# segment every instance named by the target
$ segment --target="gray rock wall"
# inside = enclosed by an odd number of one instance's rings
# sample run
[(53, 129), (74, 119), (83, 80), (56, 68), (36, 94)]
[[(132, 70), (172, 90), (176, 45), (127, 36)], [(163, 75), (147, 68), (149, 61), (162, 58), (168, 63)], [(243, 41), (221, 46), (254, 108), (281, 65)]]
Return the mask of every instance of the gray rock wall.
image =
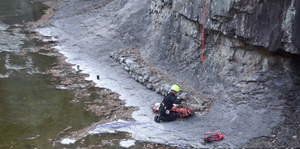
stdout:
[[(237, 108), (246, 105), (254, 110), (245, 115), (240, 117), (250, 116), (258, 111), (268, 111), (269, 113), (264, 118), (257, 122), (274, 134), (280, 134), (279, 127), (285, 126), (293, 129), (285, 134), (299, 132), (297, 127), (299, 115), (296, 111), (300, 111), (300, 76), (300, 60), (299, 31), (297, 28), (299, 21), (300, 2), (296, 0), (214, 0), (208, 0), (205, 21), (204, 63), (201, 60), (202, 20), (205, 0), (152, 0), (150, 8), (150, 12), (152, 19), (152, 24), (150, 40), (145, 49), (141, 49), (142, 54), (150, 63), (161, 71), (173, 77), (178, 82), (191, 86), (200, 93), (213, 96), (215, 100), (215, 105), (223, 105), (219, 108), (234, 107), (238, 107), (231, 112), (242, 113), (244, 108)], [(288, 143), (299, 145), (296, 139), (290, 139)], [(278, 147), (284, 144), (282, 140), (277, 142)], [(268, 122), (264, 121), (268, 118)], [(286, 112), (291, 114), (287, 115)]]
[[(171, 75), (178, 80), (195, 88), (207, 93), (225, 94), (241, 98), (254, 98), (259, 99), (274, 98), (274, 93), (278, 96), (277, 91), (283, 92), (292, 88), (298, 88), (298, 79), (299, 70), (294, 68), (293, 63), (297, 63), (297, 56), (290, 53), (299, 53), (299, 41), (296, 26), (300, 19), (298, 11), (300, 8), (299, 2), (291, 0), (284, 1), (238, 0), (224, 1), (208, 0), (206, 13), (205, 34), (204, 63), (201, 62), (201, 36), (202, 20), (205, 0), (198, 1), (194, 0), (190, 1), (176, 0), (171, 1), (157, 0), (153, 0), (150, 9), (153, 26), (152, 30), (156, 33), (151, 36), (151, 41), (147, 49), (142, 50), (142, 54), (149, 59), (152, 63), (166, 73)], [(226, 90), (219, 90), (222, 85)]]
[[(275, 51), (279, 48), (281, 48), (288, 52), (300, 54), (299, 44), (300, 40), (297, 27), (300, 19), (299, 15), (300, 3), (296, 0), (229, 0), (224, 1), (214, 0), (208, 0), (207, 5), (205, 21), (205, 29), (218, 31), (227, 36), (234, 38), (241, 39), (252, 45), (261, 46), (271, 51)], [(194, 21), (198, 24), (202, 24), (205, 0), (192, 0), (188, 1), (182, 0), (174, 0), (171, 2), (153, 1), (152, 10), (157, 11), (164, 11), (162, 7), (170, 7), (171, 13), (176, 13), (185, 17), (190, 21)]]
[[(149, 89), (154, 91), (164, 96), (166, 96), (170, 91), (171, 86), (174, 84), (178, 84), (176, 81), (147, 64), (147, 62), (142, 59), (138, 50), (134, 49), (128, 50), (130, 49), (121, 49), (110, 54), (110, 58), (116, 60), (122, 65), (124, 70), (128, 72), (134, 80), (141, 83)], [(182, 86), (182, 84), (179, 84), (180, 88), (180, 95), (188, 95), (187, 98), (190, 107), (194, 112), (203, 113), (207, 112), (211, 106), (212, 102), (208, 96), (198, 94), (197, 92), (190, 88), (186, 86)]]

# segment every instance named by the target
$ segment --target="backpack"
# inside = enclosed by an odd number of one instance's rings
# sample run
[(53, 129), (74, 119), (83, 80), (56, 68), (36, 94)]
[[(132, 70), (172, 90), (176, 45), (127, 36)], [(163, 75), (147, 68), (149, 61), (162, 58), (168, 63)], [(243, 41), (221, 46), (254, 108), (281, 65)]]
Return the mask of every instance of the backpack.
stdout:
[(209, 143), (213, 141), (219, 141), (223, 139), (223, 135), (222, 134), (214, 133), (208, 133), (204, 135), (204, 139), (203, 137), (205, 143), (209, 142), (207, 143)]

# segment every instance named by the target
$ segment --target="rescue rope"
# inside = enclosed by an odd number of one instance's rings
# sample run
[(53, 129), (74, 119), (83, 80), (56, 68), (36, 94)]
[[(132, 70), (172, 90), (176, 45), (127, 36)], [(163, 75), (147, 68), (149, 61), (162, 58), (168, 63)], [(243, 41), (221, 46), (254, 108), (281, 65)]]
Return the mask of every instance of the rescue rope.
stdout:
[(204, 68), (204, 70), (206, 70), (206, 66), (204, 60), (204, 29), (205, 17), (207, 4), (207, 0), (205, 2), (204, 13), (203, 13), (202, 28), (202, 51), (201, 62), (203, 62)]

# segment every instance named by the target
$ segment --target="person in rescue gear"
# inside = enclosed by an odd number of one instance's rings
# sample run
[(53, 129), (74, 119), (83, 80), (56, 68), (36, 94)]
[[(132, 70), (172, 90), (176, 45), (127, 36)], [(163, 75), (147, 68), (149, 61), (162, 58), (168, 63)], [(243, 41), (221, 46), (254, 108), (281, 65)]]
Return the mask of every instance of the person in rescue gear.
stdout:
[(176, 96), (180, 89), (178, 85), (172, 85), (171, 90), (165, 98), (164, 96), (164, 98), (160, 105), (159, 110), (160, 115), (155, 116), (154, 121), (160, 123), (161, 121), (164, 122), (172, 121), (176, 120), (176, 116), (171, 112), (170, 111), (174, 103), (176, 104), (181, 103), (182, 100), (186, 100), (186, 97), (182, 98), (177, 98)]

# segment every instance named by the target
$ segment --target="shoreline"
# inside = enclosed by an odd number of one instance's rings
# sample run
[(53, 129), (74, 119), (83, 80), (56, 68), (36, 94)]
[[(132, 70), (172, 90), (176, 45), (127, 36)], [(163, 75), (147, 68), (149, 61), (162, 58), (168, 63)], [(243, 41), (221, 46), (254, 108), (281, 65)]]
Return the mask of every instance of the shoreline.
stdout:
[[(122, 65), (119, 64), (114, 60), (109, 57), (111, 53), (126, 47), (121, 38), (122, 36), (118, 30), (118, 25), (116, 21), (120, 18), (128, 17), (125, 12), (129, 11), (128, 14), (134, 13), (139, 10), (128, 9), (132, 7), (142, 8), (146, 6), (147, 0), (142, 3), (136, 3), (132, 1), (122, 5), (122, 7), (118, 6), (119, 1), (114, 1), (105, 7), (81, 14), (64, 18), (49, 18), (48, 24), (38, 26), (33, 32), (38, 34), (42, 37), (46, 37), (45, 41), (57, 43), (53, 48), (66, 57), (66, 62), (72, 64), (73, 71), (79, 66), (80, 72), (88, 75), (84, 80), (94, 82), (96, 88), (106, 88), (120, 95), (119, 99), (124, 102), (124, 107), (134, 107), (139, 108), (130, 113), (131, 117), (138, 123), (143, 123), (143, 125), (136, 125), (129, 127), (116, 129), (116, 131), (121, 131), (129, 133), (135, 141), (148, 142), (151, 144), (164, 144), (164, 146), (178, 146), (179, 144), (192, 147), (208, 147), (201, 144), (203, 134), (188, 130), (191, 128), (203, 127), (203, 124), (194, 122), (201, 121), (199, 116), (195, 116), (185, 119), (179, 119), (173, 122), (164, 124), (156, 123), (153, 119), (155, 115), (151, 109), (154, 103), (159, 102), (163, 99), (163, 96), (154, 91), (148, 89), (147, 87), (133, 79), (130, 74), (124, 70)], [(67, 12), (69, 8), (63, 7), (54, 12), (62, 16)], [(88, 134), (83, 129), (74, 133), (79, 133), (82, 138)], [(71, 134), (59, 140), (72, 139)], [(170, 137), (169, 133), (173, 133)], [(99, 81), (96, 77), (99, 76)], [(76, 8), (79, 10), (83, 8)], [(80, 133), (81, 131), (86, 133)]]
[[(118, 102), (113, 102), (108, 97), (108, 100), (102, 101), (96, 99), (92, 102), (85, 102), (87, 106), (85, 107), (87, 111), (94, 113), (99, 116), (103, 111), (107, 111), (105, 113), (111, 115), (105, 117), (105, 118), (93, 123), (89, 126), (77, 131), (73, 131), (68, 135), (61, 136), (58, 140), (54, 138), (52, 139), (53, 143), (52, 147), (57, 147), (58, 143), (62, 145), (63, 144), (73, 144), (78, 141), (84, 142), (83, 141), (89, 134), (88, 132), (92, 131), (95, 126), (117, 122), (121, 119), (128, 120), (129, 122), (133, 120), (132, 117), (133, 112), (138, 110), (137, 107), (131, 106), (125, 106), (127, 100), (120, 99), (118, 93), (114, 92), (109, 89), (106, 89), (105, 86), (99, 86), (92, 79), (88, 79), (90, 75), (82, 70), (82, 66), (75, 64), (70, 62), (68, 57), (56, 48), (60, 44), (59, 40), (52, 41), (53, 38), (50, 36), (42, 36), (35, 30), (43, 27), (48, 26), (52, 23), (47, 23), (53, 16), (55, 12), (53, 9), (58, 9), (56, 8), (61, 7), (60, 2), (56, 1), (57, 2), (52, 2), (46, 3), (49, 7), (49, 3), (51, 3), (49, 8), (45, 12), (45, 13), (39, 21), (35, 22), (30, 22), (25, 25), (25, 31), (31, 33), (30, 36), (31, 39), (38, 39), (46, 43), (44, 49), (53, 50), (59, 53), (52, 55), (59, 58), (59, 67), (66, 65), (68, 66), (63, 69), (70, 73), (79, 72), (78, 77), (72, 78), (74, 77), (69, 78), (66, 76), (62, 76), (56, 69), (60, 68), (52, 68), (54, 69), (47, 72), (55, 76), (59, 76), (65, 79), (63, 82), (69, 82), (67, 86), (57, 86), (57, 89), (62, 89), (73, 90), (77, 85), (70, 82), (75, 82), (74, 78), (75, 79), (79, 77), (82, 81), (86, 82), (90, 82), (88, 86), (100, 91), (95, 91), (99, 94), (103, 95), (107, 94), (109, 95), (113, 95), (113, 100), (119, 99)], [(135, 140), (134, 142), (140, 146), (152, 148), (160, 148), (158, 147), (173, 148), (171, 146), (153, 142), (150, 141), (136, 140), (129, 135), (125, 138), (120, 140), (120, 144), (125, 144), (126, 147), (126, 141)], [(78, 103), (76, 102), (83, 102), (80, 98), (88, 95), (85, 88), (77, 93), (78, 99), (74, 99), (70, 102)], [(104, 147), (106, 143), (114, 140), (107, 140), (99, 144), (92, 144), (88, 146)], [(111, 105), (104, 109), (96, 105), (99, 102)], [(69, 131), (70, 128), (66, 128), (56, 135), (58, 136), (64, 134)], [(131, 131), (125, 130), (123, 131), (130, 134)], [(111, 107), (117, 107), (119, 108), (114, 109)], [(112, 112), (116, 113), (118, 114), (112, 114)], [(130, 146), (135, 144), (135, 143), (131, 144)]]
[[(68, 130), (69, 130), (73, 127), (68, 127), (64, 130), (57, 134), (57, 136), (64, 134), (65, 136), (61, 137), (58, 140), (54, 138), (52, 139), (53, 143), (52, 147), (57, 147), (57, 143), (63, 144), (65, 138), (69, 138), (76, 139), (78, 141), (84, 138), (88, 135), (87, 132), (92, 130), (95, 125), (100, 125), (118, 120), (116, 118), (131, 120), (131, 115), (135, 108), (133, 107), (124, 107), (124, 101), (120, 100), (118, 94), (107, 89), (99, 87), (95, 87), (96, 83), (92, 81), (86, 79), (89, 75), (81, 71), (83, 70), (78, 70), (78, 67), (74, 64), (67, 62), (68, 57), (63, 54), (57, 49), (50, 55), (56, 57), (60, 60), (57, 62), (59, 65), (44, 73), (51, 74), (55, 77), (61, 77), (66, 84), (56, 86), (57, 89), (66, 90), (72, 90), (76, 89), (75, 94), (76, 98), (69, 101), (72, 103), (84, 102), (83, 97), (90, 96), (87, 90), (93, 89), (95, 93), (104, 96), (108, 96), (108, 98), (104, 98), (104, 101), (100, 101), (99, 99), (95, 99), (94, 101), (90, 102), (85, 101), (86, 106), (82, 108), (84, 108), (88, 111), (98, 116), (109, 115), (105, 117), (105, 118), (93, 123), (89, 126), (77, 131), (73, 131), (70, 133), (71, 135), (65, 135)], [(53, 46), (59, 45), (59, 41), (52, 41), (40, 35), (38, 35), (35, 29), (49, 25), (48, 21), (52, 18), (55, 12), (61, 5), (60, 0), (52, 1), (42, 2), (50, 7), (45, 11), (45, 14), (36, 22), (29, 22), (24, 25), (24, 31), (31, 33), (29, 39), (37, 39), (46, 43), (43, 47), (49, 51), (53, 51)], [(73, 77), (64, 76), (60, 74), (62, 70), (67, 72), (65, 73), (70, 73)], [(108, 105), (103, 108), (96, 105), (99, 103), (104, 103)], [(90, 144), (96, 146), (101, 147), (105, 146), (105, 143), (101, 144)], [(78, 85), (84, 87), (78, 91)], [(128, 136), (125, 140), (131, 140), (132, 138)], [(113, 109), (113, 107), (118, 107), (117, 109)], [(71, 144), (75, 143), (75, 140), (73, 143), (71, 139)], [(74, 82), (82, 82), (78, 84)], [(145, 144), (149, 146), (149, 142)], [(74, 73), (77, 73), (74, 78)], [(108, 139), (107, 142), (111, 142)], [(116, 101), (112, 102), (111, 100)], [(77, 71), (75, 68), (77, 67)], [(120, 139), (120, 143), (122, 142)]]

